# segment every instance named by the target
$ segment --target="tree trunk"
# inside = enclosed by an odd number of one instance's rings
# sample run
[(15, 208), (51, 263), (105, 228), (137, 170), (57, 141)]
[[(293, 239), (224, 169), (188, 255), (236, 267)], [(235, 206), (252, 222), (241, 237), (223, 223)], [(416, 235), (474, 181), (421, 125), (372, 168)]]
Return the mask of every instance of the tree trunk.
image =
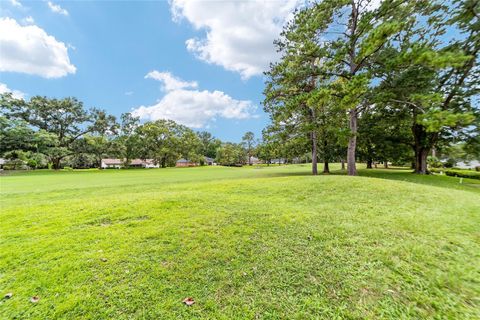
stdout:
[(415, 156), (415, 173), (420, 174), (427, 174), (427, 157), (430, 151), (430, 149), (422, 147), (418, 147), (420, 148), (416, 149)]
[(372, 169), (373, 160), (372, 159), (368, 159), (367, 162), (367, 169)]
[(161, 160), (161, 167), (164, 168), (166, 167), (166, 159), (164, 156)]
[(414, 172), (417, 174), (427, 174), (427, 157), (434, 143), (436, 136), (432, 135), (429, 140), (428, 134), (425, 129), (422, 125), (416, 123), (416, 116), (414, 120), (415, 121), (412, 127), (412, 131), (414, 136), (414, 141), (415, 163)]
[(60, 168), (60, 163), (61, 159), (60, 158), (56, 158), (52, 160), (53, 167), (55, 170), (59, 170)]
[(249, 165), (252, 166), (252, 164), (251, 160), (252, 156), (249, 155)]
[(348, 175), (353, 176), (357, 175), (356, 166), (356, 149), (357, 129), (357, 125), (358, 117), (357, 110), (358, 109), (354, 108), (349, 111), (350, 123), (349, 122), (350, 130), (350, 136), (348, 144), (347, 159), (347, 163)]
[(324, 160), (324, 164), (323, 173), (326, 174), (330, 173), (329, 166), (329, 164), (328, 160)]
[(317, 162), (318, 164), (317, 153), (317, 136), (315, 131), (314, 130), (311, 134), (312, 148), (312, 173), (313, 175), (317, 175), (318, 173)]
[(341, 169), (342, 171), (345, 170), (345, 161), (343, 158), (339, 161), (341, 161)]
[(384, 160), (384, 168), (387, 169), (388, 169), (388, 161), (386, 160)]

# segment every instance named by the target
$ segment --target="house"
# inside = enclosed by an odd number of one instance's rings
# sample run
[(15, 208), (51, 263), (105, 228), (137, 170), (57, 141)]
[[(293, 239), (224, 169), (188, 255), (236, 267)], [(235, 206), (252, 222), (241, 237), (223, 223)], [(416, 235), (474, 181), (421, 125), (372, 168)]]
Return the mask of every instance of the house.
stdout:
[(176, 167), (191, 167), (196, 166), (199, 164), (194, 162), (193, 162), (187, 159), (178, 159), (176, 163)]
[(0, 170), (3, 170), (3, 166), (5, 165), (6, 161), (4, 158), (0, 158)]
[(159, 168), (159, 164), (155, 164), (153, 159), (144, 159), (146, 160), (140, 159), (132, 159), (129, 166), (132, 167), (152, 168)]
[(123, 167), (123, 161), (120, 159), (113, 159), (110, 158), (106, 159), (102, 159), (101, 162), (101, 168), (103, 169), (112, 168), (121, 169), (119, 168)]
[(160, 164), (154, 164), (156, 163), (152, 160), (154, 159), (145, 159), (144, 164), (144, 168), (159, 168), (160, 166)]
[[(146, 168), (159, 168), (159, 164), (155, 164), (153, 159), (132, 159), (130, 162), (129, 167)], [(125, 160), (119, 159), (102, 159), (101, 162), (101, 168), (105, 169), (110, 168), (115, 168), (119, 169), (125, 166), (124, 165)]]
[(286, 164), (286, 159), (282, 158), (278, 158), (280, 159), (273, 159), (269, 162), (272, 164)]
[(246, 159), (246, 163), (248, 164), (250, 163), (255, 165), (260, 164), (261, 164), (264, 162), (256, 157), (252, 156), (249, 158), (247, 155)]
[(205, 164), (210, 166), (211, 165), (216, 165), (216, 163), (215, 163), (213, 158), (207, 157), (206, 158), (205, 156), (204, 161)]
[(476, 167), (480, 167), (480, 161), (474, 160), (472, 161), (467, 161), (469, 162), (464, 161), (456, 163), (456, 167), (463, 169), (475, 169)]

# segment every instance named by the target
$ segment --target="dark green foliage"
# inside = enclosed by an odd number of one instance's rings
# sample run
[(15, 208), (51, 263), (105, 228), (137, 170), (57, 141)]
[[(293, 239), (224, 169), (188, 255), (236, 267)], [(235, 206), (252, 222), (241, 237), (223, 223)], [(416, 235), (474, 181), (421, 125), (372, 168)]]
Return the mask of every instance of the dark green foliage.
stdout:
[(246, 163), (246, 153), (242, 145), (233, 143), (225, 143), (217, 149), (216, 155), (216, 162), (221, 165), (228, 166), (241, 166)]
[(438, 168), (431, 168), (430, 171), (436, 173), (443, 173), (447, 175), (448, 176), (464, 178), (476, 179), (480, 180), (480, 172), (476, 170), (470, 170), (451, 168), (444, 169)]

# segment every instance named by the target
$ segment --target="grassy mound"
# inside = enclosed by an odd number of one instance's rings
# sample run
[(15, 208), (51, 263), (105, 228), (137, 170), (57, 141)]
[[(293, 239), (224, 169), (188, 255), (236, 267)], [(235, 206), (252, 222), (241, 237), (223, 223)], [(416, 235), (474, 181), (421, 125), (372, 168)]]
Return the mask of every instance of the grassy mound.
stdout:
[[(472, 319), (480, 317), (480, 239), (480, 188), (473, 181), (459, 185), (457, 178), (432, 176), (419, 178), (403, 170), (360, 171), (362, 175), (378, 177), (309, 176), (306, 165), (251, 168), (205, 168), (87, 172), (41, 172), (1, 177), (0, 254), (0, 288), (14, 296), (0, 301), (0, 318), (65, 318), (125, 319), (260, 318), (274, 319), (297, 318), (443, 318)], [(192, 297), (196, 303), (189, 307), (181, 303), (185, 297)], [(36, 304), (29, 301), (32, 295), (41, 298)]]

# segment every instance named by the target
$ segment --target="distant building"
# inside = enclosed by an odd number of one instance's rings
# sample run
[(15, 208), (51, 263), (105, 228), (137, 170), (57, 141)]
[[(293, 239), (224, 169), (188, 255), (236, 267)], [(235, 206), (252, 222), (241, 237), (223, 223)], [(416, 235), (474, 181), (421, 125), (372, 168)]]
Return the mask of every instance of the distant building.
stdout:
[(153, 160), (154, 159), (144, 159), (146, 160), (138, 159), (134, 159), (130, 162), (130, 166), (133, 167), (153, 168), (159, 168), (159, 164), (155, 164)]
[(123, 167), (123, 161), (119, 159), (112, 159), (108, 158), (110, 159), (102, 159), (101, 162), (101, 168), (105, 169), (110, 168), (115, 168), (119, 169), (119, 168)]
[(262, 164), (263, 162), (262, 160), (258, 159), (259, 158), (253, 156), (249, 158), (247, 155), (246, 159), (246, 163), (249, 164), (249, 163), (257, 165), (255, 164)]
[(198, 163), (193, 162), (187, 159), (178, 159), (176, 163), (176, 167), (189, 167), (198, 166)]
[(215, 165), (214, 159), (209, 157), (205, 157), (204, 160), (205, 164), (210, 166), (211, 165)]
[[(129, 164), (129, 167), (153, 168), (159, 168), (159, 164), (155, 164), (153, 160), (154, 159), (132, 159)], [(124, 167), (124, 161), (126, 160), (109, 158), (107, 159), (102, 159), (101, 162), (101, 168), (105, 169), (110, 168), (114, 168), (119, 169), (123, 167)]]
[(456, 167), (463, 169), (475, 169), (475, 168), (480, 166), (480, 161), (474, 160), (473, 161), (465, 162), (464, 161), (456, 163)]
[(286, 163), (286, 159), (282, 158), (278, 158), (280, 159), (273, 159), (269, 162), (272, 164), (284, 164)]

